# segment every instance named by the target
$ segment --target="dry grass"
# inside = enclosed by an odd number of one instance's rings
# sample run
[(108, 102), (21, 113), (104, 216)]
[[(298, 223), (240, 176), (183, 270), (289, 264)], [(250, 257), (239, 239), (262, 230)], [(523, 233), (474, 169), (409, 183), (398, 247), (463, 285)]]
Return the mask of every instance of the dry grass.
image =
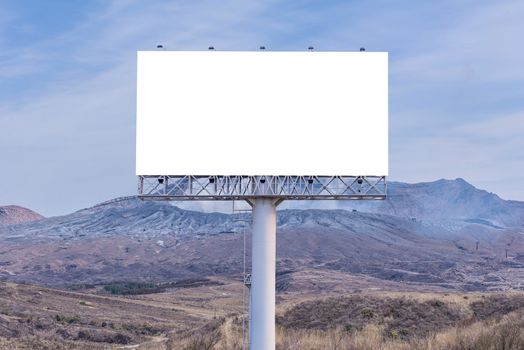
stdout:
[[(404, 338), (399, 331), (393, 330), (386, 324), (369, 323), (358, 329), (344, 326), (328, 328), (323, 327), (319, 328), (302, 329), (279, 327), (277, 333), (277, 350), (524, 350), (524, 308), (520, 307), (521, 297), (512, 298), (496, 295), (486, 297), (474, 295), (468, 298), (453, 296), (444, 299), (448, 305), (454, 305), (463, 310), (467, 307), (469, 311), (464, 313), (462, 318), (452, 325), (435, 332), (425, 332)], [(188, 350), (202, 349), (225, 350), (241, 350), (241, 324), (239, 318), (231, 317), (225, 319), (210, 332), (201, 332), (180, 342), (173, 341), (170, 348)], [(492, 305), (500, 310), (519, 309), (503, 316), (497, 314), (492, 317), (484, 316), (492, 310)], [(435, 299), (434, 295), (430, 297), (420, 297), (414, 298), (418, 304), (424, 306), (431, 305)], [(390, 295), (388, 299), (401, 300), (405, 297), (394, 298)], [(437, 313), (440, 306), (436, 309), (428, 311)], [(414, 319), (420, 315), (413, 314)], [(475, 314), (479, 314), (479, 318), (475, 318)], [(365, 304), (369, 307), (369, 300)]]
[(524, 324), (522, 316), (511, 315), (499, 323), (489, 325), (484, 322), (478, 322), (466, 327), (455, 328), (425, 337), (406, 340), (387, 338), (383, 336), (383, 328), (375, 325), (370, 325), (359, 331), (350, 334), (341, 329), (324, 331), (314, 330), (308, 330), (292, 331), (280, 330), (278, 334), (277, 350), (316, 350), (320, 349), (331, 350), (456, 350), (524, 350)]
[[(384, 337), (384, 327), (376, 325), (369, 325), (358, 331), (349, 332), (344, 329), (314, 330), (291, 330), (279, 328), (277, 334), (277, 350), (426, 350), (524, 350), (524, 311), (509, 314), (498, 321), (480, 321), (464, 326), (460, 326), (423, 337), (403, 340), (395, 337)], [(214, 347), (207, 349), (222, 350), (236, 350), (241, 349), (240, 332), (237, 332), (237, 342), (231, 343), (232, 334), (228, 334), (228, 341), (224, 341), (225, 337), (221, 332), (221, 337)], [(188, 350), (199, 349), (193, 347), (180, 347), (180, 349)]]
[(419, 300), (403, 296), (399, 298), (357, 295), (346, 297), (338, 297), (321, 300), (304, 302), (287, 311), (277, 318), (279, 324), (288, 329), (298, 329), (323, 330), (341, 328), (349, 332), (362, 329), (370, 324), (383, 326), (384, 336), (404, 338), (418, 337), (456, 325), (464, 316), (456, 306), (437, 299)]
[[(480, 321), (450, 329), (423, 337), (404, 340), (384, 336), (384, 327), (377, 325), (368, 325), (361, 330), (348, 332), (344, 329), (312, 330), (292, 330), (279, 328), (277, 332), (277, 350), (520, 350), (524, 349), (524, 311), (520, 310), (505, 316), (498, 320)], [(193, 335), (176, 340), (148, 343), (134, 349), (139, 350), (241, 350), (241, 330), (234, 317), (226, 319), (217, 319), (205, 329), (195, 330)], [(95, 350), (118, 349), (123, 348), (107, 345), (87, 344), (45, 341), (33, 338), (10, 340), (0, 337), (0, 349), (25, 350), (33, 349), (38, 350)]]
[[(0, 283), (0, 349), (29, 350), (107, 350), (111, 349), (162, 350), (242, 350), (239, 294), (241, 290), (241, 283), (227, 284), (177, 290), (176, 292), (120, 297), (53, 290), (41, 287)], [(524, 293), (474, 294), (391, 292), (359, 293), (342, 296), (287, 295), (278, 306), (277, 350), (379, 350), (524, 350)]]
[(29, 336), (30, 337), (7, 339), (9, 338), (0, 338), (0, 349), (5, 350), (103, 350), (116, 349), (110, 345), (104, 344), (83, 343), (77, 342), (74, 343), (61, 341), (43, 339), (39, 337)]

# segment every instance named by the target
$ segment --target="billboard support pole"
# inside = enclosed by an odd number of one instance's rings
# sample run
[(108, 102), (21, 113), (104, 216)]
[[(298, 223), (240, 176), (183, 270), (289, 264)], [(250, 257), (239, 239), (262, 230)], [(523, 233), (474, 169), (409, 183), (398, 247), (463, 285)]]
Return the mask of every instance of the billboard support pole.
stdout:
[(249, 328), (251, 336), (250, 343), (250, 350), (275, 350), (275, 300), (276, 268), (276, 206), (274, 198), (259, 198), (253, 200), (252, 261), (251, 290), (251, 301), (250, 306), (251, 316)]

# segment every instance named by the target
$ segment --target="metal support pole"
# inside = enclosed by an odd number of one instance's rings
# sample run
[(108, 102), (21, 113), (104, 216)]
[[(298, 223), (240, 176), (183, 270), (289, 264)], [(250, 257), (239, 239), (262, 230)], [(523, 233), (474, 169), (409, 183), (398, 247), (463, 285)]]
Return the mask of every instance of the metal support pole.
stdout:
[(252, 297), (251, 298), (252, 293), (250, 288), (249, 290), (249, 296), (248, 315), (248, 350), (251, 350), (252, 348), (252, 341)]
[(270, 198), (253, 199), (252, 263), (251, 296), (250, 310), (251, 308), (251, 323), (249, 326), (251, 350), (275, 350), (275, 303), (276, 247), (276, 211), (275, 200)]

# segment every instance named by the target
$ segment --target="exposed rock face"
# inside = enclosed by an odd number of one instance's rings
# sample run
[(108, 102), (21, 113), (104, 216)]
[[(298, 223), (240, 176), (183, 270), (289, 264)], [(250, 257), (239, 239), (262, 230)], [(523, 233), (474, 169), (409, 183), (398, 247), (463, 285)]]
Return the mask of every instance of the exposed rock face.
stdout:
[(0, 224), (17, 224), (21, 223), (34, 221), (39, 220), (44, 218), (43, 216), (29, 209), (22, 207), (14, 205), (7, 206), (0, 206)]
[[(442, 179), (437, 181), (412, 184), (397, 182), (388, 182), (388, 198), (384, 201), (332, 201), (332, 205), (340, 209), (356, 209), (360, 211), (386, 214), (430, 222), (438, 224), (457, 225), (464, 223), (478, 223), (500, 227), (524, 227), (524, 202), (507, 200), (502, 199), (493, 193), (478, 189), (460, 178), (454, 180), (448, 180)], [(312, 202), (308, 202), (308, 208), (316, 205)]]

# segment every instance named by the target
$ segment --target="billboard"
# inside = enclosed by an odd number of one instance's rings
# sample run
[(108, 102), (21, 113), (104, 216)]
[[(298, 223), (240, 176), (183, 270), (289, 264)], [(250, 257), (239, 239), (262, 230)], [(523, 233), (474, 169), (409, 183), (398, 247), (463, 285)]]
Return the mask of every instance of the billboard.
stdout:
[(136, 175), (371, 175), (388, 176), (388, 54), (384, 52), (281, 52), (259, 51), (250, 52), (194, 51), (144, 51), (137, 54), (137, 130)]

